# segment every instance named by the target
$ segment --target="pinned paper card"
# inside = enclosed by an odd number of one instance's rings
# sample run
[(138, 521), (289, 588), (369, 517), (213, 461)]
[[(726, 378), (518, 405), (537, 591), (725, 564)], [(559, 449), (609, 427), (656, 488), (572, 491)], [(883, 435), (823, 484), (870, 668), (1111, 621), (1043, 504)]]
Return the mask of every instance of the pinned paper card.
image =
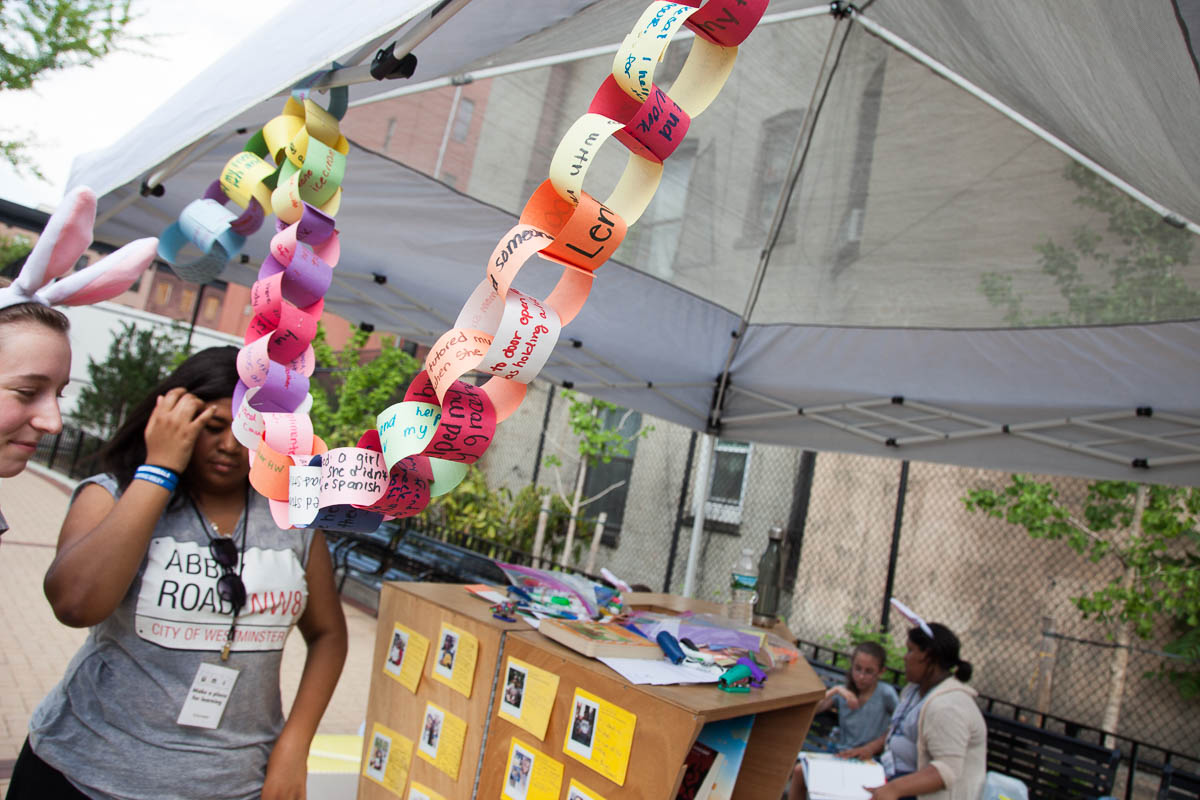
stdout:
[(435, 657), (431, 670), (431, 677), (469, 698), (471, 693), (478, 651), (478, 639), (471, 633), (444, 622), (440, 629), (436, 644)]
[(394, 623), (391, 642), (383, 666), (384, 673), (397, 681), (411, 692), (416, 693), (422, 673), (429, 647), (429, 639), (398, 623)]
[(555, 674), (511, 657), (506, 660), (500, 703), (497, 712), (498, 716), (520, 727), (543, 742), (557, 692), (560, 678)]
[(618, 785), (624, 785), (636, 723), (636, 715), (578, 687), (574, 695), (563, 748), (564, 753), (589, 767)]
[(413, 741), (379, 723), (375, 723), (366, 743), (367, 747), (362, 770), (363, 775), (399, 797), (403, 796), (403, 790), (408, 778), (412, 759)]
[(409, 789), (408, 800), (446, 800), (443, 796), (424, 785), (414, 780), (411, 784)]
[(570, 782), (567, 796), (565, 800), (604, 800), (606, 799), (574, 778)]
[(503, 800), (558, 800), (564, 772), (563, 764), (514, 736), (510, 744), (509, 756), (504, 771), (502, 796)]
[(434, 703), (427, 703), (418, 739), (418, 755), (454, 780), (458, 779), (467, 726), (466, 721)]

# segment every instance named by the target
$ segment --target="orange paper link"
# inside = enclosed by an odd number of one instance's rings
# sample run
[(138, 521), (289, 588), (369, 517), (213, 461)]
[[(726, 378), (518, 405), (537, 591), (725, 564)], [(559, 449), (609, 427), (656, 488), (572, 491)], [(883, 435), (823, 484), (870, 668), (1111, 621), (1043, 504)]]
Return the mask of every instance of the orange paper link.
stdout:
[(259, 445), (252, 458), (249, 479), (253, 488), (265, 497), (276, 500), (287, 501), (289, 492), (289, 468), (294, 462), (292, 458), (276, 451), (263, 441)]

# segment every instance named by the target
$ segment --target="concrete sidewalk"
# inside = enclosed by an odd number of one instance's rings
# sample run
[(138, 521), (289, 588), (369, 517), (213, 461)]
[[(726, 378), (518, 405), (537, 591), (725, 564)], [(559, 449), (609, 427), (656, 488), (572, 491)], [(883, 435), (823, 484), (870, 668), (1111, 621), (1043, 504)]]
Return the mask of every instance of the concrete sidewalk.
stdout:
[[(70, 629), (56, 620), (42, 592), (42, 579), (53, 557), (58, 530), (67, 508), (69, 486), (63, 477), (35, 466), (0, 484), (0, 508), (12, 528), (0, 538), (0, 679), (0, 798), (7, 792), (9, 768), (23, 745), (31, 712), (61, 677), (68, 662), (88, 634), (86, 629)], [(319, 733), (356, 734), (366, 714), (375, 632), (375, 618), (344, 603), (349, 635), (349, 650), (343, 674), (319, 728)], [(304, 665), (305, 646), (298, 632), (294, 630), (285, 647), (281, 679), (284, 709), (290, 708)]]

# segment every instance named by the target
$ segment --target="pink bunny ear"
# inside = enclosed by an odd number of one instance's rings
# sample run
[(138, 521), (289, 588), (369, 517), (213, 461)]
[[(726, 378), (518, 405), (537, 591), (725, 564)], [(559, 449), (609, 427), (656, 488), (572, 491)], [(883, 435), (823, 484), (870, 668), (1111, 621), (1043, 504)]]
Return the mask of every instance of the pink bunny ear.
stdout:
[(38, 298), (50, 305), (85, 305), (112, 298), (129, 288), (156, 257), (158, 239), (152, 237), (136, 240), (128, 244), (106, 257), (84, 269), (69, 275), (38, 292)]
[(92, 241), (97, 202), (97, 198), (93, 190), (83, 185), (70, 191), (59, 204), (25, 262), (20, 274), (12, 285), (22, 296), (31, 297), (48, 282), (70, 270)]

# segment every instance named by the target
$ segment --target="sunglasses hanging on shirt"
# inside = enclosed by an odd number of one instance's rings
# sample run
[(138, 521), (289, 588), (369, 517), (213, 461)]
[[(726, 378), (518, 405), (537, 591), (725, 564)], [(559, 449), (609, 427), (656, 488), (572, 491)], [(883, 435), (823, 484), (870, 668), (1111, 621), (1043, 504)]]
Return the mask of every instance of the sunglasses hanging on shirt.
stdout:
[(221, 661), (227, 661), (234, 639), (239, 612), (246, 604), (247, 594), (241, 575), (244, 564), (244, 555), (248, 524), (249, 488), (247, 484), (245, 502), (241, 524), (242, 536), (240, 549), (234, 544), (233, 537), (237, 533), (236, 528), (229, 538), (220, 536), (214, 537), (209, 531), (209, 525), (194, 500), (189, 493), (188, 499), (202, 527), (209, 539), (209, 549), (212, 557), (222, 570), (222, 576), (217, 580), (216, 589), (221, 600), (230, 604), (232, 611), (231, 624), (221, 651)]

